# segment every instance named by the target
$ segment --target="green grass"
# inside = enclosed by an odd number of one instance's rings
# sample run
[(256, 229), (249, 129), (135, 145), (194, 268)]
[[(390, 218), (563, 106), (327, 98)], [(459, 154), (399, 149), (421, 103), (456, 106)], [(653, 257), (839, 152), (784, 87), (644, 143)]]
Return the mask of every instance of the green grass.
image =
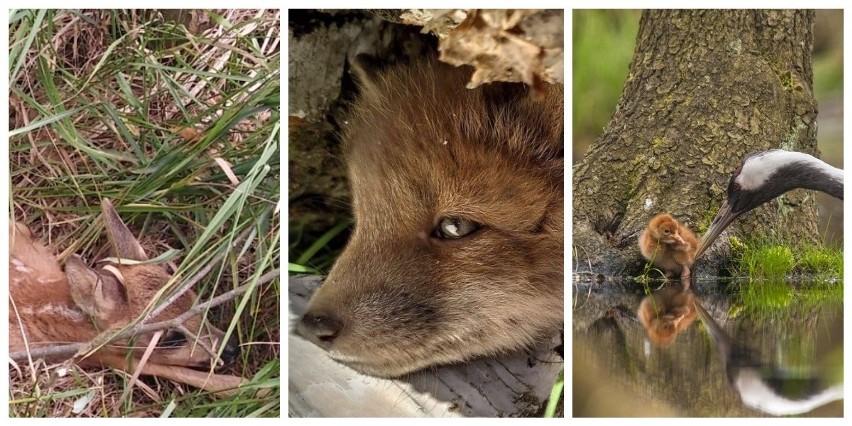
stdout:
[(797, 255), (799, 268), (802, 272), (811, 273), (821, 277), (832, 278), (838, 278), (842, 280), (843, 276), (843, 253), (841, 249), (813, 246), (802, 248)]
[(781, 279), (785, 278), (787, 274), (791, 272), (795, 264), (792, 250), (789, 247), (776, 245), (768, 245), (753, 248), (744, 252), (740, 261), (740, 267), (746, 273), (748, 277), (756, 279)]
[(734, 317), (743, 314), (748, 314), (761, 321), (771, 321), (775, 318), (793, 316), (808, 316), (819, 309), (842, 309), (843, 301), (843, 287), (842, 282), (828, 281), (818, 279), (799, 282), (782, 279), (751, 279), (738, 284), (739, 301), (732, 305), (730, 315)]
[(751, 279), (782, 279), (794, 273), (808, 274), (818, 279), (843, 279), (843, 253), (841, 249), (814, 245), (797, 247), (769, 242), (753, 242), (745, 243), (733, 237), (730, 242), (732, 255), (738, 262), (738, 275), (745, 276)]
[(559, 403), (562, 399), (562, 395), (564, 386), (564, 368), (557, 378), (551, 391), (543, 417), (548, 418), (553, 418), (559, 405)]
[[(242, 343), (242, 355), (228, 373), (254, 379), (250, 386), (268, 389), (263, 398), (246, 391), (232, 398), (216, 399), (203, 392), (163, 380), (145, 379), (155, 397), (135, 387), (130, 398), (120, 399), (125, 381), (120, 374), (84, 370), (56, 380), (56, 364), (43, 365), (33, 376), (27, 367), (11, 374), (10, 416), (280, 416), (280, 279), (273, 274), (280, 266), (280, 79), (280, 42), (278, 12), (253, 10), (227, 11), (116, 11), (11, 10), (10, 15), (10, 216), (28, 226), (57, 252), (61, 260), (73, 252), (92, 260), (102, 245), (104, 230), (99, 221), (99, 199), (109, 198), (145, 247), (162, 254), (170, 248), (180, 250), (172, 290), (204, 267), (215, 267), (194, 289), (202, 301), (242, 285), (249, 285), (251, 291), (208, 313), (209, 320)], [(229, 249), (236, 236), (246, 232), (249, 238)], [(75, 402), (82, 407), (79, 413), (71, 411)]]
[[(843, 252), (838, 249), (814, 246), (792, 249), (787, 246), (770, 243), (763, 245), (756, 243), (746, 244), (738, 241), (732, 243), (733, 253), (740, 258), (739, 265), (739, 274), (746, 276), (749, 280), (740, 286), (741, 307), (746, 311), (766, 316), (787, 315), (792, 306), (804, 309), (816, 308), (827, 304), (841, 306), (843, 298)], [(790, 280), (798, 273), (805, 273), (803, 282)]]
[[(344, 220), (318, 236), (305, 236), (302, 227), (297, 224), (291, 223), (291, 233), (289, 247), (289, 257), (296, 261), (288, 263), (288, 273), (303, 274), (323, 275), (327, 273), (342, 250), (339, 246), (330, 243), (340, 236), (353, 225), (353, 220)], [(303, 240), (310, 240), (310, 245)]]
[(777, 312), (783, 312), (787, 310), (794, 301), (794, 291), (787, 281), (782, 278), (780, 279), (755, 279), (742, 286), (740, 294), (743, 306), (747, 312), (758, 312), (764, 315)]

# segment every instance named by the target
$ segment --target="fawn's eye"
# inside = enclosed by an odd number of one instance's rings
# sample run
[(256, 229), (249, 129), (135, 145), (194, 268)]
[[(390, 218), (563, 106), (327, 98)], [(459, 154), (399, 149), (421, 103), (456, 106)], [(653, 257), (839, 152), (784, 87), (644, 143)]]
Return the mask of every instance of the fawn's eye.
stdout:
[(442, 218), (433, 233), (433, 237), (444, 239), (460, 239), (480, 229), (482, 225), (467, 219), (452, 217)]
[(162, 337), (158, 343), (158, 347), (175, 347), (183, 345), (187, 341), (186, 336), (182, 333), (178, 331), (170, 330)]

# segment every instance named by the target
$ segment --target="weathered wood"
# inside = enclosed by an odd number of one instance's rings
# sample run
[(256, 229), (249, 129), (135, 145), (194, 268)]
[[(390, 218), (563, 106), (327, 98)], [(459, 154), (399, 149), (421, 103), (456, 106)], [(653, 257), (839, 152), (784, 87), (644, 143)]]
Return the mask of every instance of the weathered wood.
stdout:
[(448, 417), (472, 416), (485, 417), (514, 417), (539, 415), (555, 380), (563, 366), (563, 359), (552, 350), (561, 340), (557, 337), (548, 345), (543, 345), (533, 354), (522, 353), (503, 357), (476, 360), (466, 364), (438, 367), (395, 380), (381, 379), (363, 375), (330, 359), (323, 350), (293, 333), (292, 325), (306, 309), (308, 299), (321, 281), (321, 277), (311, 276), (290, 277), (289, 290), (290, 331), (288, 335), (289, 413), (295, 417), (359, 417), (363, 416)]

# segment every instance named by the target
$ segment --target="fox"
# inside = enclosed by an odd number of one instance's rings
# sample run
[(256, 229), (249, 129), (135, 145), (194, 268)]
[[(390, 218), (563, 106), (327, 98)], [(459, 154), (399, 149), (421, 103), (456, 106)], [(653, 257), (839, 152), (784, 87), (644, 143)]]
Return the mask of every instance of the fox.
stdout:
[[(171, 277), (163, 265), (147, 262), (149, 258), (142, 246), (122, 220), (109, 199), (101, 201), (103, 222), (113, 257), (106, 259), (96, 268), (91, 267), (76, 253), (66, 259), (64, 270), (50, 248), (39, 242), (27, 226), (21, 223), (10, 223), (9, 294), (9, 353), (27, 352), (62, 344), (90, 342), (103, 331), (121, 329), (141, 314)], [(185, 329), (199, 334), (197, 343), (179, 330), (169, 330), (162, 335), (146, 362), (141, 364), (142, 357), (151, 342), (154, 333), (138, 334), (127, 340), (113, 342), (76, 361), (81, 367), (104, 366), (132, 372), (141, 367), (141, 374), (157, 376), (213, 392), (221, 396), (232, 394), (246, 381), (242, 377), (211, 373), (211, 365), (226, 365), (239, 355), (239, 346), (233, 341), (225, 342), (221, 359), (203, 349), (202, 345), (215, 351), (222, 344), (223, 332), (196, 314), (184, 323)], [(151, 320), (157, 322), (176, 318), (190, 310), (198, 297), (189, 290)]]
[(563, 328), (564, 107), (562, 85), (550, 85), (543, 94), (516, 83), (493, 83), (469, 90), (465, 87), (472, 74), (472, 67), (453, 67), (430, 57), (377, 70), (356, 59), (353, 68), (360, 90), (350, 109), (341, 136), (356, 223), (349, 241), (295, 326), (297, 333), (326, 350), (331, 358), (366, 375), (393, 378), (430, 367), (520, 351), (560, 334)]

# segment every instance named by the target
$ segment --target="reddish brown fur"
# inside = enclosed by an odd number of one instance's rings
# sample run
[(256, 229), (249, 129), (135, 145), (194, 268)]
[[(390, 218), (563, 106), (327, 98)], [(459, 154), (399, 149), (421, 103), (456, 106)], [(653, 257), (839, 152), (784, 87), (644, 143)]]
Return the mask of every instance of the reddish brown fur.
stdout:
[[(431, 60), (392, 69), (374, 81), (365, 81), (363, 93), (355, 105), (344, 134), (357, 226), (348, 246), (309, 305), (311, 315), (335, 315), (344, 325), (332, 342), (319, 340), (303, 327), (300, 332), (327, 348), (332, 357), (366, 373), (382, 376), (397, 376), (435, 364), (454, 362), (521, 349), (558, 333), (563, 323), (563, 102), (561, 86), (552, 87), (546, 99), (537, 99), (521, 85), (495, 84), (474, 90), (464, 89), (471, 70), (456, 68)], [(457, 240), (444, 240), (433, 237), (435, 228), (444, 217), (462, 217), (484, 225), (478, 232)]]
[(642, 255), (665, 273), (667, 277), (680, 276), (683, 281), (688, 283), (690, 274), (690, 268), (693, 263), (698, 243), (697, 237), (685, 226), (679, 223), (670, 215), (663, 213), (656, 216), (650, 221), (648, 226), (639, 239), (639, 245)]
[[(90, 341), (103, 330), (120, 328), (141, 314), (170, 277), (161, 265), (151, 264), (125, 265), (110, 263), (119, 273), (123, 280), (105, 269), (90, 269), (77, 255), (68, 258), (65, 273), (50, 250), (35, 240), (27, 227), (21, 224), (10, 225), (10, 282), (9, 343), (10, 353), (54, 345)], [(210, 367), (212, 359), (206, 351), (189, 341), (176, 347), (159, 348), (153, 352), (142, 372), (174, 379), (209, 390), (233, 389), (243, 381), (238, 377), (211, 374), (181, 367)], [(128, 357), (129, 340), (105, 347), (81, 362), (85, 365), (106, 365), (121, 369), (135, 368), (152, 335), (133, 336), (133, 357)], [(109, 201), (104, 200), (103, 209), (111, 244), (118, 250), (117, 256), (127, 259), (140, 260), (148, 259), (141, 247), (120, 219)], [(202, 325), (202, 317), (196, 316), (185, 323), (186, 328), (200, 333), (200, 340), (215, 350), (224, 333), (208, 324)], [(175, 318), (190, 309), (196, 297), (190, 290), (152, 320), (157, 321)]]
[(665, 346), (671, 344), (675, 339), (677, 335), (687, 329), (694, 321), (697, 315), (694, 303), (694, 297), (691, 291), (668, 287), (652, 295), (645, 297), (639, 307), (637, 315), (641, 323), (645, 329), (650, 340), (658, 345)]

